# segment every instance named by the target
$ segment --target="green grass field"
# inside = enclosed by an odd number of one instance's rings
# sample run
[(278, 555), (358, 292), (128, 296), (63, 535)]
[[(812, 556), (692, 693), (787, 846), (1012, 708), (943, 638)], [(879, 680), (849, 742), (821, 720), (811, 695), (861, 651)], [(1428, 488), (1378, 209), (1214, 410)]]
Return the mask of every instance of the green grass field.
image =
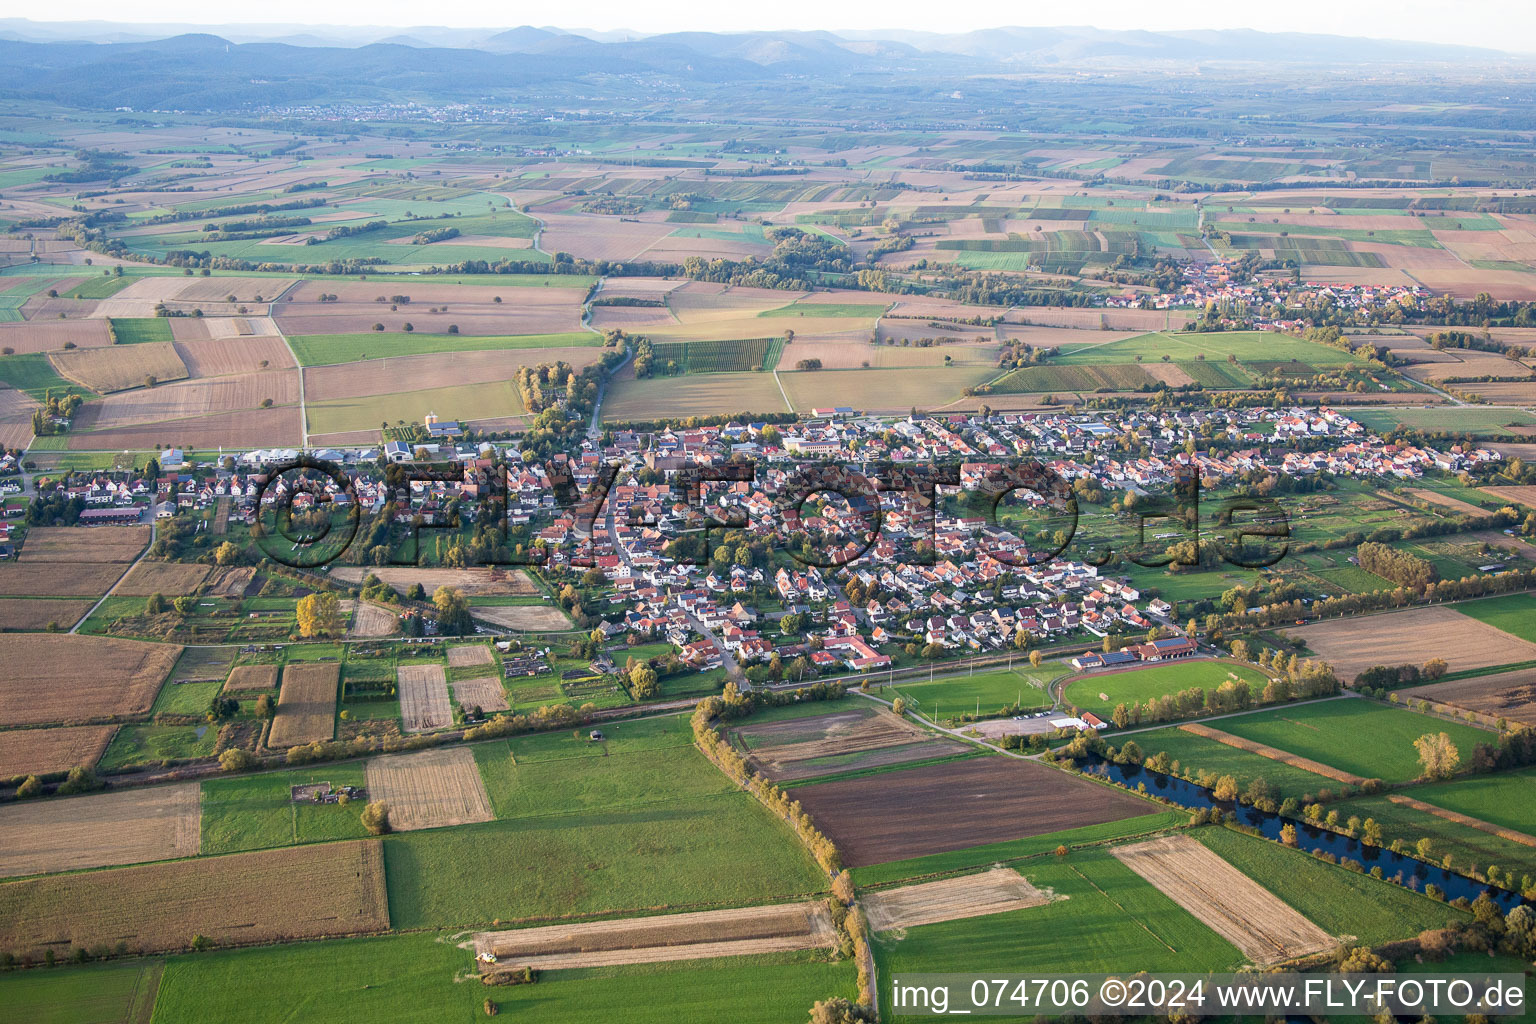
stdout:
[[(880, 886), (905, 880), (982, 868), (999, 863), (1022, 862), (1052, 853), (1059, 845), (1089, 845), (1115, 839), (1149, 834), (1187, 824), (1189, 814), (1180, 810), (1159, 810), (1140, 816), (1048, 834), (976, 846), (963, 849), (852, 869), (853, 880), (861, 887)], [(1015, 867), (1027, 873), (1029, 869), (1025, 863), (1015, 863)]]
[(1536, 643), (1536, 596), (1529, 594), (1514, 594), (1488, 599), (1461, 603), (1454, 606), (1456, 611), (1527, 641)]
[(413, 332), (375, 332), (298, 336), (288, 339), (300, 363), (305, 366), (320, 365), (429, 353), (515, 349), (589, 347), (602, 344), (601, 335), (586, 331), (551, 334), (511, 336), (478, 336)]
[(499, 820), (470, 826), (390, 836), (385, 847), (392, 920), (397, 927), (436, 927), (569, 914), (584, 914), (703, 904), (740, 904), (819, 891), (826, 885), (793, 834), (693, 749), (686, 717), (669, 717), (605, 725), (606, 742), (589, 743), (584, 732), (545, 734), (478, 745), (473, 749)]
[[(1217, 971), (1234, 969), (1244, 962), (1243, 954), (1105, 851), (1094, 849), (1029, 863), (1021, 871), (1037, 887), (1051, 890), (1058, 898), (1055, 902), (1009, 913), (911, 928), (900, 938), (877, 935), (874, 946), (884, 985), (894, 975), (919, 972), (1023, 972)], [(888, 987), (882, 1005), (890, 1006)]]
[(207, 711), (212, 699), (222, 687), (222, 681), (169, 684), (162, 686), (151, 710), (152, 715), (166, 713), (181, 715), (198, 715)]
[(144, 723), (121, 726), (97, 765), (102, 771), (161, 763), (167, 760), (207, 757), (212, 756), (219, 728), (210, 724), (190, 725), (166, 725)]
[(45, 354), (39, 353), (0, 355), (0, 380), (18, 390), (24, 391), (41, 402), (48, 393), (61, 397), (67, 394), (78, 394), (88, 399), (97, 397), (96, 393), (59, 375)]
[[(1186, 773), (1207, 771), (1235, 777), (1242, 789), (1257, 776), (1266, 779), (1282, 797), (1301, 797), (1327, 789), (1337, 789), (1340, 784), (1332, 779), (1175, 728), (1130, 735), (1148, 756), (1165, 751)], [(1236, 719), (1222, 719), (1214, 724), (1223, 728)]]
[(1206, 660), (1202, 661), (1183, 661), (1110, 674), (1098, 674), (1070, 683), (1064, 696), (1069, 704), (1080, 709), (1093, 711), (1107, 717), (1119, 703), (1145, 703), (1149, 700), (1198, 686), (1210, 693), (1229, 680), (1245, 680), (1256, 698), (1267, 682), (1265, 674), (1253, 666), (1227, 661)]
[(126, 274), (119, 276), (104, 274), (98, 277), (87, 280), (67, 291), (66, 296), (70, 298), (99, 300), (109, 297), (138, 280), (137, 276)]
[(1509, 432), (1505, 429), (1508, 425), (1525, 426), (1536, 424), (1536, 416), (1522, 410), (1479, 408), (1475, 406), (1441, 407), (1389, 409), (1376, 409), (1364, 408), (1353, 411), (1353, 417), (1367, 427), (1379, 431), (1389, 431), (1399, 426), (1431, 432), (1466, 433), (1477, 435), (1501, 435)]
[(117, 344), (134, 344), (152, 342), (170, 342), (174, 340), (169, 318), (151, 317), (149, 318), (111, 318), (110, 323), (115, 335)]
[[(1490, 865), (1497, 865), (1501, 871), (1513, 872), (1517, 880), (1526, 875), (1536, 878), (1536, 849), (1457, 822), (1393, 802), (1383, 795), (1352, 799), (1336, 805), (1341, 817), (1374, 818), (1383, 830), (1384, 841), (1389, 845), (1393, 839), (1401, 839), (1411, 848), (1423, 837), (1432, 841), (1430, 859), (1439, 864), (1447, 854), (1453, 858), (1453, 867), (1463, 870), (1472, 867), (1485, 871)], [(1451, 808), (1446, 791), (1469, 780), (1458, 780), (1444, 787), (1413, 787), (1406, 795)], [(1469, 806), (1485, 806), (1488, 790), (1477, 791)], [(1520, 785), (1510, 784), (1506, 789), (1516, 793)]]
[(1466, 919), (1466, 914), (1386, 881), (1379, 880), (1319, 860), (1299, 850), (1223, 828), (1204, 828), (1193, 833), (1201, 842), (1330, 934), (1355, 936), (1356, 944), (1376, 944), (1410, 937), (1427, 928), (1443, 927), (1448, 919)]
[(1536, 823), (1531, 820), (1531, 808), (1536, 805), (1536, 767), (1489, 775), (1476, 775), (1448, 782), (1416, 787), (1410, 793), (1414, 798), (1517, 831), (1536, 834)]
[(362, 806), (331, 804), (294, 804), (290, 798), (290, 785), (329, 781), (334, 786), (364, 786), (365, 767), (360, 761), (339, 765), (324, 765), (255, 775), (210, 779), (202, 784), (202, 854), (231, 853), (333, 839), (361, 838), (367, 835), (359, 818)]
[(937, 675), (932, 682), (925, 679), (896, 683), (895, 692), (915, 702), (924, 715), (942, 717), (959, 713), (975, 713), (979, 705), (982, 713), (995, 712), (1001, 708), (1021, 702), (1024, 707), (1046, 706), (1051, 702), (1046, 689), (1049, 682), (1066, 673), (1066, 666), (1054, 663), (1045, 663), (1037, 668), (1031, 667), (1024, 656), (1014, 669), (990, 669), (964, 674)]
[[(547, 1024), (575, 1024), (603, 1019), (652, 1024), (728, 1019), (766, 1024), (801, 1019), (816, 1000), (853, 995), (854, 972), (850, 962), (830, 963), (806, 953), (677, 963), (546, 972), (531, 986), (488, 988), (472, 981), (472, 955), (448, 936), (423, 934), (332, 941), (181, 956), (167, 962), (153, 1024), (203, 1024), (208, 1021), (283, 1021), (289, 1024), (327, 1024), (342, 1020), (373, 1020), (407, 1024), (485, 1020), (483, 1004), (489, 997), (506, 1020), (536, 1019)], [(98, 968), (72, 972), (89, 979)], [(50, 1019), (78, 1021), (80, 1017), (62, 1016)]]
[(673, 361), (683, 373), (710, 373), (754, 371), (760, 368), (771, 369), (777, 358), (769, 359), (776, 350), (782, 350), (782, 344), (776, 338), (759, 338), (735, 341), (676, 342), (658, 343), (653, 346), (656, 363), (662, 366)]
[(1315, 366), (1336, 366), (1352, 362), (1349, 352), (1281, 334), (1265, 332), (1175, 333), (1156, 332), (1100, 345), (1073, 346), (1051, 361), (1053, 365), (1087, 365), (1135, 362), (1137, 357), (1147, 364), (1158, 362), (1165, 353), (1175, 361), (1195, 361), (1198, 355), (1204, 355), (1206, 361), (1225, 361), (1230, 354), (1240, 361), (1298, 361)]
[(800, 301), (785, 306), (763, 311), (758, 314), (759, 318), (830, 317), (872, 320), (882, 314), (888, 304), (884, 303), (861, 304), (857, 303), (835, 303)]
[(95, 965), (85, 968), (66, 968), (7, 972), (0, 975), (0, 1003), (10, 1007), (6, 1012), (8, 1019), (29, 1024), (145, 1024), (155, 1003), (163, 964), (159, 959), (145, 961)]
[(1492, 743), (1496, 737), (1488, 731), (1365, 700), (1341, 699), (1265, 711), (1221, 720), (1217, 727), (1226, 732), (1285, 750), (1367, 778), (1379, 778), (1392, 782), (1414, 780), (1421, 771), (1414, 740), (1427, 733), (1447, 732), (1460, 750), (1463, 762), (1467, 762), (1476, 743)]

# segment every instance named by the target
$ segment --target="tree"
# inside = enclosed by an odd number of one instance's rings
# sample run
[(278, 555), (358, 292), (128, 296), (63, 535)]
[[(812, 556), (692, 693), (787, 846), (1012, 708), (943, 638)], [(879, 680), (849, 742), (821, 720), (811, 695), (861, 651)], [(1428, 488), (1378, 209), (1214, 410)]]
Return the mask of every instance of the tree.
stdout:
[(1032, 650), (1029, 655), (1029, 660), (1032, 667), (1039, 667), (1042, 663), (1044, 659), (1043, 653), (1039, 650)]
[(1423, 770), (1421, 777), (1427, 780), (1447, 779), (1454, 775), (1460, 763), (1459, 751), (1447, 733), (1441, 732), (1436, 734), (1425, 734), (1414, 741)]
[(231, 747), (222, 752), (219, 757), (219, 763), (222, 771), (235, 772), (250, 770), (259, 764), (259, 760), (251, 753), (243, 748)]
[(872, 1018), (864, 1006), (842, 997), (837, 997), (832, 999), (816, 1002), (810, 1010), (810, 1024), (862, 1024)]
[(436, 611), (435, 620), (440, 635), (466, 635), (474, 632), (474, 626), (467, 598), (456, 588), (441, 585), (434, 593), (432, 601)]
[(226, 720), (233, 717), (239, 710), (239, 702), (235, 698), (216, 694), (211, 698), (206, 717), (209, 722), (217, 722)]
[(197, 602), (196, 598), (190, 595), (177, 596), (172, 602), (173, 607), (177, 614), (184, 617), (188, 616), (195, 610)]
[(1435, 657), (1424, 663), (1421, 669), (1421, 674), (1423, 678), (1432, 680), (1441, 678), (1446, 672), (1449, 666), (1443, 658)]
[(1231, 651), (1233, 658), (1242, 661), (1248, 661), (1252, 660), (1251, 650), (1247, 642), (1240, 639), (1234, 641), (1231, 646)]
[(214, 556), (216, 565), (223, 566), (234, 564), (240, 557), (240, 548), (232, 542), (226, 540), (215, 549)]
[(155, 592), (150, 596), (146, 605), (146, 614), (156, 615), (164, 613), (168, 607), (168, 603), (163, 593)]
[(262, 694), (258, 699), (256, 705), (256, 712), (258, 716), (263, 719), (270, 720), (275, 716), (275, 702), (270, 694)]
[(309, 638), (339, 634), (342, 629), (338, 596), (333, 592), (322, 592), (308, 595), (297, 601), (296, 612), (299, 632), (302, 637)]
[(908, 710), (908, 704), (906, 698), (902, 697), (896, 697), (892, 704), (892, 709), (895, 714), (899, 716), (904, 716)]
[(102, 788), (103, 784), (91, 767), (77, 766), (69, 770), (66, 780), (58, 788), (57, 793), (61, 795), (70, 795), (92, 791)]
[(1125, 703), (1118, 703), (1115, 708), (1112, 715), (1112, 721), (1116, 728), (1122, 729), (1127, 727), (1130, 721), (1130, 713)]
[(1237, 780), (1231, 775), (1223, 775), (1218, 780), (1213, 792), (1215, 799), (1219, 801), (1234, 801), (1239, 793)]
[(15, 792), (18, 799), (27, 799), (42, 795), (43, 785), (40, 779), (35, 775), (28, 775)]
[(388, 805), (381, 801), (371, 801), (366, 806), (360, 817), (362, 823), (370, 834), (375, 836), (389, 833), (391, 828)]

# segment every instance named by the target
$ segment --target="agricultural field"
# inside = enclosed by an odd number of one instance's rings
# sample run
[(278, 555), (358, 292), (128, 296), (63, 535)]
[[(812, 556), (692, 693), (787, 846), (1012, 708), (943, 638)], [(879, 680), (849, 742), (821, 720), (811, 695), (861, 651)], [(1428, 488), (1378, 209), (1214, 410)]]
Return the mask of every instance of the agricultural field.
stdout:
[(0, 659), (7, 667), (0, 685), (0, 725), (30, 725), (80, 722), (148, 712), (159, 688), (180, 653), (181, 647), (127, 640), (53, 634), (0, 634)]
[(148, 952), (185, 949), (194, 933), (218, 943), (247, 943), (378, 932), (390, 927), (379, 841), (368, 840), (50, 876), (0, 884), (0, 948), (30, 958), (40, 957), (44, 945), (91, 946), (122, 941), (131, 949)]
[(1110, 853), (1233, 945), (1255, 964), (1270, 965), (1330, 949), (1336, 940), (1189, 835), (1178, 835), (1113, 848)]
[(448, 569), (424, 567), (381, 567), (359, 568), (339, 566), (331, 573), (338, 578), (357, 585), (370, 573), (404, 596), (414, 584), (420, 583), (429, 595), (442, 586), (452, 587), (471, 597), (488, 595), (533, 596), (541, 592), (523, 570), (477, 569)]
[(1507, 672), (1473, 676), (1468, 678), (1431, 684), (1400, 691), (1407, 700), (1428, 700), (1446, 704), (1495, 719), (1501, 719), (1536, 727), (1536, 667)]
[(1067, 682), (1063, 697), (1072, 707), (1095, 712), (1105, 719), (1120, 704), (1142, 704), (1160, 697), (1196, 687), (1211, 693), (1227, 682), (1246, 682), (1255, 697), (1264, 689), (1268, 677), (1255, 667), (1237, 662), (1210, 660), (1183, 660), (1177, 662), (1120, 672), (1097, 673)]
[(401, 665), (397, 672), (403, 726), (406, 732), (417, 733), (443, 728), (451, 724), (453, 720), (445, 669), (441, 664)]
[(361, 788), (366, 785), (364, 764), (354, 763), (320, 765), (234, 777), (216, 777), (202, 782), (202, 854), (209, 855), (251, 851), (276, 847), (367, 837), (357, 804), (321, 803), (292, 799), (293, 787), (325, 783), (337, 788), (348, 785)]
[(1536, 832), (1536, 824), (1531, 821), (1528, 811), (1536, 797), (1536, 768), (1511, 772), (1471, 776), (1451, 782), (1416, 787), (1410, 791), (1412, 798), (1507, 829), (1526, 834)]
[(92, 767), (102, 755), (115, 730), (107, 725), (0, 731), (0, 779), (16, 779), (31, 774), (43, 775), (64, 772), (76, 766)]
[(22, 563), (53, 562), (132, 562), (149, 542), (150, 527), (84, 527), (35, 527), (29, 531), (22, 548), (21, 559)]
[(1447, 732), (1460, 751), (1463, 763), (1470, 763), (1473, 746), (1495, 741), (1492, 732), (1361, 699), (1346, 698), (1268, 710), (1220, 720), (1220, 729), (1245, 739), (1272, 746), (1366, 778), (1380, 778), (1392, 783), (1418, 778), (1421, 769), (1413, 741), (1427, 733)]
[(267, 742), (268, 746), (279, 749), (333, 738), (340, 666), (333, 663), (298, 664), (289, 662), (283, 669), (281, 690)]
[[(1164, 752), (1187, 773), (1211, 772), (1216, 776), (1231, 775), (1243, 790), (1256, 778), (1263, 778), (1282, 799), (1289, 797), (1301, 798), (1339, 787), (1335, 777), (1314, 773), (1295, 763), (1273, 760), (1244, 747), (1233, 746), (1178, 726), (1139, 733), (1132, 737), (1148, 756)], [(1232, 721), (1224, 718), (1220, 724)]]
[(763, 723), (752, 722), (735, 730), (732, 738), (748, 752), (749, 760), (758, 771), (777, 782), (796, 781), (837, 772), (856, 771), (971, 752), (970, 746), (941, 738), (885, 710), (867, 705), (818, 716)]
[(432, 750), (374, 758), (368, 762), (366, 777), (370, 801), (384, 801), (389, 808), (391, 828), (400, 831), (448, 826), (490, 820), (493, 813), (475, 759), (470, 750), (463, 747), (440, 751)]
[(164, 964), (158, 959), (97, 966), (89, 970), (12, 972), (0, 979), (0, 997), (19, 1018), (38, 1024), (147, 1024), (153, 1011)]
[(1043, 766), (990, 756), (791, 789), (791, 793), (835, 843), (849, 866), (859, 867), (1112, 821), (1147, 813), (1151, 806), (1140, 799)]
[(166, 340), (136, 345), (117, 345), (106, 348), (80, 349), (51, 354), (50, 358), (60, 375), (102, 394), (149, 386), (158, 383), (185, 379), (190, 374), (168, 337)]
[(1528, 594), (1514, 594), (1488, 599), (1461, 603), (1454, 606), (1455, 610), (1476, 620), (1527, 642), (1536, 644), (1536, 596)]
[(0, 809), (0, 876), (18, 876), (192, 856), (199, 852), (199, 792), (197, 784), (181, 784), (28, 803), (12, 803)]
[(1286, 630), (1289, 635), (1301, 640), (1321, 660), (1331, 665), (1340, 679), (1348, 681), (1369, 668), (1379, 665), (1420, 665), (1433, 658), (1443, 658), (1453, 672), (1536, 660), (1536, 644), (1516, 637), (1441, 605), (1367, 616), (1323, 621)]
[(54, 631), (70, 629), (90, 611), (95, 601), (88, 600), (2, 598), (0, 602), (0, 631)]
[(148, 597), (158, 592), (170, 596), (193, 594), (208, 576), (210, 569), (205, 565), (145, 561), (133, 566), (114, 591), (114, 596), (135, 597)]

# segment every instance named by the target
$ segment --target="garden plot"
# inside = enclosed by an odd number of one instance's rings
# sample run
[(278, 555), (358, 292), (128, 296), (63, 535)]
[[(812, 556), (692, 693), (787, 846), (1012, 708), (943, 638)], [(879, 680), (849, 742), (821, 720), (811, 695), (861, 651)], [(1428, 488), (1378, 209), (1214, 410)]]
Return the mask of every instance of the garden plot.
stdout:
[(348, 638), (372, 638), (390, 636), (397, 631), (399, 624), (398, 612), (384, 606), (365, 601), (343, 601), (342, 606), (343, 615), (351, 613), (351, 623), (346, 634)]
[(455, 702), (469, 708), (479, 707), (485, 713), (510, 710), (510, 706), (499, 679), (493, 676), (487, 676), (455, 681), (451, 686)]
[(469, 644), (450, 647), (447, 653), (447, 661), (450, 668), (471, 667), (493, 664), (493, 658), (489, 647), (483, 644)]
[(267, 691), (277, 688), (279, 676), (279, 665), (244, 665), (235, 667), (231, 672), (224, 688), (227, 691), (241, 692), (246, 691)]

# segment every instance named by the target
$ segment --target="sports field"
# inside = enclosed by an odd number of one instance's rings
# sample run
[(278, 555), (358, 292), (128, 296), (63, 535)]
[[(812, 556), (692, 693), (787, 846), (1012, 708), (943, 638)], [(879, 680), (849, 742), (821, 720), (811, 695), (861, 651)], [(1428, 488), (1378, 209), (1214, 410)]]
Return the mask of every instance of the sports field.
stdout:
[(1118, 704), (1140, 704), (1167, 695), (1198, 687), (1211, 694), (1226, 682), (1245, 681), (1256, 699), (1268, 680), (1265, 674), (1253, 666), (1225, 660), (1184, 660), (1176, 662), (1111, 673), (1093, 674), (1069, 683), (1065, 692), (1066, 701), (1073, 707), (1093, 711), (1106, 718)]
[(1006, 706), (1041, 707), (1049, 704), (1048, 684), (1068, 671), (1065, 666), (1055, 663), (1044, 663), (1038, 668), (1029, 666), (1027, 659), (1020, 657), (1018, 667), (937, 676), (931, 681), (925, 678), (896, 683), (895, 692), (913, 701), (924, 715), (944, 717), (960, 713), (976, 713), (978, 706), (983, 714), (992, 713)]

